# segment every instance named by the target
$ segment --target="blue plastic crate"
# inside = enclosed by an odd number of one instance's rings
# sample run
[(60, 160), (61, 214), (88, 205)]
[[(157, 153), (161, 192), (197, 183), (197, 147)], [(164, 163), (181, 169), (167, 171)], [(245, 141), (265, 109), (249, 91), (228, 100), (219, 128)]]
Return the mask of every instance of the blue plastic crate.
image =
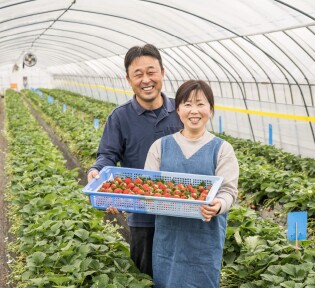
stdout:
[[(100, 171), (100, 178), (91, 180), (83, 189), (83, 193), (89, 195), (93, 207), (97, 209), (104, 210), (111, 206), (116, 208), (121, 211), (171, 216), (203, 219), (200, 210), (200, 205), (211, 203), (215, 197), (223, 181), (223, 177), (203, 175), (180, 173), (161, 171), (155, 171), (140, 169), (126, 168), (107, 166)], [(173, 198), (160, 197), (136, 195), (110, 193), (106, 192), (97, 192), (103, 183), (118, 176), (124, 178), (129, 177), (134, 180), (138, 177), (149, 178), (156, 180), (173, 181), (177, 184), (181, 183), (186, 185), (190, 184), (194, 186), (198, 185), (203, 181), (207, 186), (212, 184), (212, 188), (209, 191), (205, 201)]]

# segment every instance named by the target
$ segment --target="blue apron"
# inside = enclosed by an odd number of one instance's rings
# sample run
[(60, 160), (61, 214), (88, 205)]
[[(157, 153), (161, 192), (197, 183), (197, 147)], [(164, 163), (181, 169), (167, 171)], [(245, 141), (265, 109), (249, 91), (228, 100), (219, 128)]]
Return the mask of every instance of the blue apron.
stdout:
[[(155, 232), (153, 244), (153, 279), (155, 284), (154, 288), (218, 288), (220, 284), (220, 274), (227, 222), (227, 213), (212, 218), (210, 222), (205, 222), (199, 219), (163, 216), (159, 215), (156, 216)], [(209, 175), (215, 175), (218, 152), (223, 141), (222, 139), (216, 137), (202, 147), (188, 159), (186, 159), (177, 143), (172, 135), (170, 135), (162, 138), (161, 170), (165, 171)]]

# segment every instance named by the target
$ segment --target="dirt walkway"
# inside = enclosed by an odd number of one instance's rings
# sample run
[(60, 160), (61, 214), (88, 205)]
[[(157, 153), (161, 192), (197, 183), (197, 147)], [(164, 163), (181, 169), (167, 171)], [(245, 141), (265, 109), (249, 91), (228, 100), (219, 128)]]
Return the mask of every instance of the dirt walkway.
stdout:
[(74, 155), (73, 156), (69, 150), (67, 145), (59, 139), (59, 137), (55, 134), (50, 126), (44, 121), (36, 110), (30, 105), (28, 101), (26, 101), (26, 103), (30, 110), (33, 115), (38, 122), (40, 126), (44, 129), (50, 138), (53, 144), (58, 147), (66, 161), (65, 165), (67, 169), (71, 170), (78, 167), (80, 169), (78, 170), (79, 176), (78, 183), (84, 186), (86, 185), (86, 174), (81, 166), (80, 162)]
[(4, 168), (5, 164), (6, 155), (7, 149), (7, 143), (4, 134), (4, 121), (5, 117), (4, 104), (4, 98), (0, 95), (0, 287), (4, 288), (8, 287), (6, 283), (7, 283), (6, 278), (8, 276), (9, 270), (7, 263), (7, 255), (5, 247), (6, 247), (5, 241), (8, 239), (8, 234), (9, 224), (7, 216), (7, 207), (6, 203), (4, 199), (4, 193), (8, 180), (5, 174)]

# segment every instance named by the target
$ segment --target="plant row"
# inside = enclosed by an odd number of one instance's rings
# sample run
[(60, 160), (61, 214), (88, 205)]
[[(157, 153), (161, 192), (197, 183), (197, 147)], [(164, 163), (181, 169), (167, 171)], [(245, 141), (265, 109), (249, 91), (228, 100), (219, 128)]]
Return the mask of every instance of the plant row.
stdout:
[(243, 287), (304, 287), (311, 288), (315, 280), (315, 268), (314, 266), (315, 254), (314, 248), (311, 247), (312, 241), (302, 241), (298, 250), (287, 240), (285, 232), (283, 228), (276, 224), (262, 219), (253, 211), (244, 207), (236, 206), (230, 211), (228, 219), (228, 227), (224, 252), (221, 282), (221, 287)]
[[(68, 111), (64, 112), (61, 106), (55, 103), (49, 103), (46, 95), (42, 98), (35, 92), (28, 90), (24, 90), (23, 93), (34, 104), (36, 109), (40, 109), (44, 113), (42, 115), (46, 122), (51, 125), (51, 126), (64, 142), (67, 143), (72, 153), (79, 158), (84, 168), (87, 169), (92, 165), (96, 157), (96, 152), (102, 133), (102, 129), (94, 129), (93, 122), (84, 120), (74, 113)], [(87, 108), (90, 105), (86, 103)]]
[[(64, 103), (70, 106), (89, 115), (93, 118), (97, 118), (101, 120), (106, 120), (109, 113), (118, 105), (106, 102), (88, 97), (75, 93), (58, 89), (40, 89), (46, 96), (50, 95), (61, 103)], [(85, 104), (88, 102), (88, 105)]]
[[(315, 177), (315, 160), (311, 158), (303, 158), (300, 156), (289, 153), (270, 145), (265, 145), (259, 142), (254, 142), (250, 140), (233, 137), (222, 133), (224, 134), (216, 134), (222, 138), (233, 144), (234, 149), (239, 151), (246, 155), (250, 155), (261, 156), (267, 160), (265, 161), (282, 170), (288, 171), (301, 172), (305, 173), (309, 177)], [(59, 100), (95, 118), (106, 119), (109, 114), (117, 105), (88, 97), (68, 91), (57, 89), (41, 89), (46, 95), (50, 95)]]
[(269, 163), (278, 168), (282, 170), (287, 171), (301, 172), (305, 173), (308, 177), (313, 178), (315, 177), (315, 159), (306, 157), (307, 158), (302, 158), (302, 157), (279, 149), (272, 145), (266, 145), (259, 142), (254, 142), (250, 140), (238, 138), (227, 135), (223, 133), (224, 134), (216, 134), (220, 137), (226, 140), (232, 144), (235, 150), (239, 151), (245, 155), (253, 155), (257, 157), (261, 156), (265, 159), (266, 163)]
[[(240, 166), (240, 170), (239, 187), (241, 203), (250, 207), (259, 205), (270, 209), (277, 203), (284, 205), (285, 211), (292, 211), (307, 210), (311, 218), (315, 214), (315, 184), (315, 179), (308, 177), (304, 172), (289, 171), (283, 170), (273, 165), (267, 161), (265, 157), (253, 154), (245, 153), (240, 148), (236, 147), (235, 150)], [(65, 113), (56, 105), (48, 103), (45, 99), (41, 99), (36, 93), (29, 91), (27, 94), (37, 106), (41, 108), (45, 114), (49, 117), (50, 124), (61, 128), (58, 133), (66, 137), (70, 147), (77, 146), (78, 148), (72, 150), (84, 163), (92, 163), (95, 158), (95, 152), (100, 139), (102, 131), (89, 128), (85, 129), (84, 127), (89, 127), (85, 121), (79, 119), (70, 113)], [(229, 142), (234, 146), (234, 138), (230, 137)], [(84, 106), (88, 107), (91, 103), (87, 99)], [(236, 142), (241, 141), (236, 138)], [(78, 125), (75, 124), (78, 119)], [(79, 148), (79, 145), (84, 148)], [(83, 160), (86, 155), (87, 157)]]
[(24, 104), (18, 93), (12, 90), (7, 90), (5, 95), (6, 121), (6, 133), (8, 137), (9, 154), (6, 168), (10, 178), (10, 185), (7, 191), (12, 227), (10, 232), (14, 235), (15, 241), (9, 245), (9, 250), (12, 256), (10, 286), (19, 288), (26, 287), (32, 288), (37, 287), (47, 288), (58, 287), (114, 288), (135, 287), (152, 287), (152, 282), (149, 276), (139, 273), (130, 258), (128, 246), (111, 223), (104, 224), (103, 219), (104, 213), (91, 208), (90, 204), (82, 192), (82, 188), (76, 181), (77, 172), (68, 170), (64, 168), (65, 161), (58, 150), (51, 142), (47, 134), (43, 131)]

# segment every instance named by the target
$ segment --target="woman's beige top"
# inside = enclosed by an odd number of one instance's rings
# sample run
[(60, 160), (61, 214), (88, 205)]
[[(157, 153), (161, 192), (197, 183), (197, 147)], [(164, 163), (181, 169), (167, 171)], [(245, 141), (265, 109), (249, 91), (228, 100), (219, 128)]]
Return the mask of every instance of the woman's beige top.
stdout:
[[(215, 175), (223, 177), (223, 182), (216, 196), (221, 202), (221, 207), (220, 214), (224, 213), (229, 210), (232, 205), (236, 202), (237, 198), (238, 190), (237, 191), (239, 172), (239, 165), (232, 146), (228, 142), (224, 141), (221, 146), (218, 153), (217, 164)], [(214, 135), (207, 131), (205, 132), (203, 136), (198, 139), (191, 140), (183, 136), (180, 131), (172, 135), (180, 147), (183, 153), (187, 159), (199, 150), (203, 146), (214, 138)], [(160, 170), (161, 156), (161, 139), (157, 139), (152, 145), (149, 150), (146, 160), (144, 169), (149, 170)]]

